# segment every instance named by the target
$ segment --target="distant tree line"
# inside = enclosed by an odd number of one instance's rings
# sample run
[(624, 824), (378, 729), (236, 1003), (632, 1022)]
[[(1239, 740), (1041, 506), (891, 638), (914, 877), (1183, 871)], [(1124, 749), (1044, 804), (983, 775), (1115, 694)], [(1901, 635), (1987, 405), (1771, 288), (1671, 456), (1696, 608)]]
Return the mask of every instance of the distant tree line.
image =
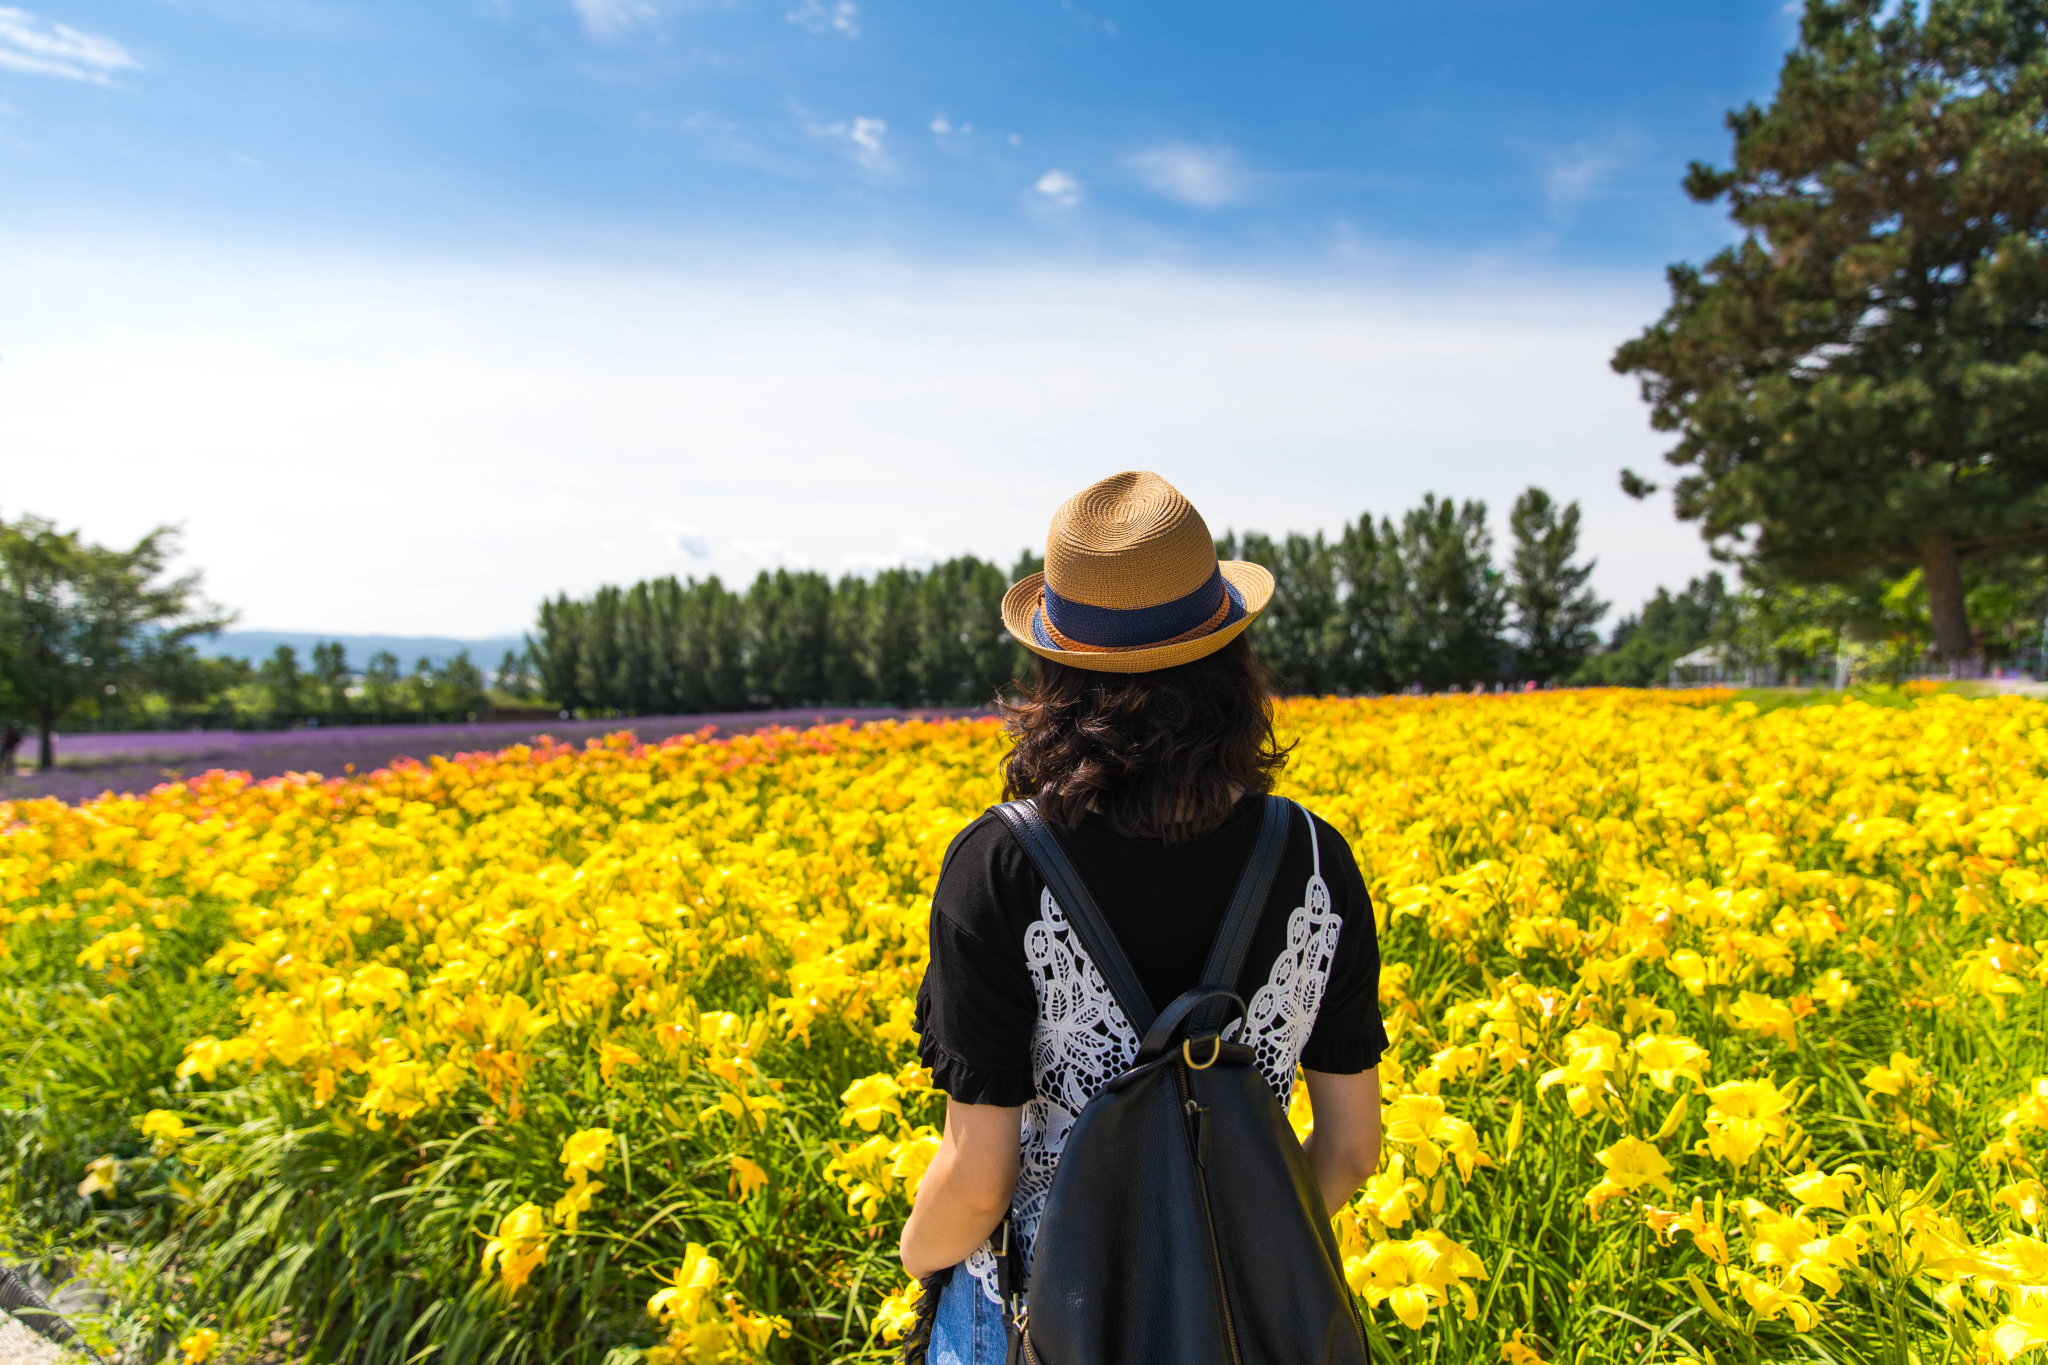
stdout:
[(1227, 535), (1218, 543), (1219, 555), (1262, 563), (1276, 576), (1275, 601), (1251, 630), (1254, 646), (1291, 693), (1377, 693), (1564, 681), (1599, 643), (1595, 628), (1606, 607), (1586, 587), (1593, 565), (1578, 561), (1580, 511), (1576, 502), (1559, 507), (1542, 489), (1531, 487), (1517, 499), (1509, 517), (1510, 551), (1505, 567), (1496, 563), (1485, 503), (1426, 497), (1398, 520), (1363, 516), (1336, 535)]
[(30, 514), (0, 525), (0, 727), (15, 725), (34, 734), (37, 766), (51, 766), (57, 728), (128, 729), (210, 727), (271, 728), (297, 724), (465, 719), (486, 703), (486, 679), (466, 655), (439, 665), (423, 658), (407, 673), (389, 653), (373, 656), (361, 673), (352, 671), (340, 643), (316, 645), (305, 667), (291, 648), (282, 647), (261, 663), (202, 655), (196, 642), (230, 625), (234, 616), (204, 599), (199, 574), (169, 575), (178, 540), (174, 528), (157, 527), (126, 548), (99, 546)]
[(342, 644), (333, 641), (314, 644), (303, 667), (293, 647), (281, 644), (260, 664), (224, 659), (206, 661), (232, 682), (213, 694), (214, 714), (240, 726), (274, 727), (311, 722), (326, 724), (405, 723), (469, 720), (489, 704), (487, 679), (465, 650), (444, 662), (421, 656), (408, 671), (388, 650), (371, 653), (360, 672), (353, 669)]
[[(1929, 594), (1919, 568), (1891, 577), (1869, 572), (1846, 583), (1802, 585), (1745, 574), (1732, 590), (1719, 572), (1694, 579), (1676, 593), (1660, 587), (1651, 599), (1616, 623), (1605, 648), (1575, 669), (1572, 681), (1587, 685), (1639, 686), (1673, 681), (1676, 662), (1705, 645), (1715, 659), (1714, 669), (1726, 677), (1767, 682), (1890, 684), (1915, 675), (1946, 673), (1951, 665), (1939, 653)], [(2012, 667), (2040, 674), (2048, 663), (2043, 617), (2048, 615), (2048, 554), (2015, 552), (1971, 560), (1962, 570), (1964, 620), (1977, 659), (1986, 667)]]
[[(316, 645), (305, 662), (287, 645), (259, 663), (201, 655), (195, 642), (233, 619), (201, 596), (197, 576), (166, 577), (176, 537), (162, 527), (125, 550), (94, 546), (35, 517), (0, 523), (0, 719), (40, 733), (38, 760), (49, 761), (54, 728), (135, 729), (467, 720), (493, 707), (569, 710), (588, 715), (672, 714), (820, 704), (977, 705), (1029, 674), (1032, 657), (1003, 630), (999, 608), (1006, 586), (1041, 566), (1028, 552), (1007, 570), (972, 557), (833, 580), (813, 571), (764, 571), (742, 592), (719, 581), (665, 578), (542, 603), (534, 632), (487, 676), (465, 653), (443, 664), (420, 658), (409, 671), (384, 651), (355, 668), (338, 642)], [(1289, 693), (1366, 694), (1542, 684), (1642, 686), (1672, 681), (1677, 660), (1706, 645), (1725, 669), (1810, 680), (1889, 681), (1929, 667), (1934, 626), (1920, 569), (1809, 586), (1746, 571), (1732, 590), (1718, 573), (1655, 594), (1600, 641), (1595, 628), (1606, 608), (1587, 588), (1593, 565), (1579, 556), (1580, 510), (1532, 487), (1514, 501), (1499, 559), (1484, 503), (1427, 497), (1398, 518), (1362, 516), (1333, 535), (1225, 532), (1218, 555), (1263, 563), (1276, 577), (1276, 596), (1250, 637)], [(2048, 554), (2019, 548), (1963, 566), (1963, 605), (1976, 650), (1985, 661), (2043, 665), (2043, 614), (2048, 611)]]
[[(999, 607), (1007, 585), (1041, 566), (1028, 552), (1010, 570), (967, 556), (926, 569), (891, 568), (868, 578), (785, 570), (762, 573), (742, 592), (718, 580), (659, 579), (543, 603), (529, 648), (538, 692), (574, 710), (665, 713), (833, 703), (976, 704), (1028, 674), (1031, 656), (1004, 631)], [(1253, 644), (1291, 692), (1378, 692), (1563, 680), (1599, 644), (1593, 628), (1606, 607), (1585, 586), (1593, 565), (1578, 561), (1579, 510), (1531, 487), (1518, 499), (1510, 516), (1511, 550), (1506, 566), (1496, 566), (1485, 504), (1427, 498), (1400, 519), (1363, 517), (1336, 536), (1227, 534), (1218, 540), (1219, 556), (1263, 563), (1276, 577), (1275, 601), (1252, 631)]]
[[(339, 641), (315, 644), (304, 661), (292, 646), (280, 645), (262, 661), (201, 655), (189, 641), (170, 643), (150, 641), (121, 670), (122, 682), (105, 681), (96, 692), (83, 690), (50, 711), (50, 726), (89, 731), (198, 728), (279, 729), (305, 725), (430, 723), (468, 720), (494, 704), (520, 705), (535, 695), (530, 686), (514, 696), (493, 692), (491, 681), (464, 651), (444, 662), (421, 656), (408, 670), (394, 654), (379, 650), (357, 668)], [(90, 666), (96, 674), (109, 672), (107, 658), (90, 655)], [(12, 710), (28, 710), (0, 706), (0, 719)]]
[(867, 578), (782, 569), (761, 573), (743, 593), (728, 589), (717, 577), (681, 582), (672, 577), (600, 589), (587, 598), (558, 597), (541, 605), (529, 650), (538, 692), (565, 708), (645, 714), (705, 712), (818, 704), (973, 704), (986, 701), (1020, 674), (1031, 656), (1003, 630), (1001, 600), (1012, 577), (1037, 570), (1039, 562), (1027, 556), (1010, 572), (968, 555), (927, 569), (889, 568)]
[[(1275, 597), (1249, 637), (1290, 694), (1370, 694), (1529, 685), (1655, 686), (1673, 680), (1673, 664), (1703, 646), (1714, 646), (1724, 669), (1811, 680), (1890, 681), (1927, 666), (1931, 624), (1918, 571), (1849, 588), (1737, 582), (1712, 572), (1675, 591), (1662, 588), (1601, 638), (1596, 628), (1607, 608), (1588, 588), (1593, 563), (1580, 556), (1581, 510), (1531, 486), (1511, 506), (1505, 558), (1498, 555), (1485, 503), (1428, 496), (1397, 518), (1362, 516), (1333, 535), (1226, 532), (1216, 543), (1219, 557), (1257, 561), (1275, 574)], [(497, 693), (590, 713), (663, 714), (825, 704), (977, 705), (1029, 673), (1032, 657), (1003, 630), (999, 608), (1006, 585), (1042, 567), (1028, 552), (1007, 570), (972, 557), (833, 580), (818, 572), (776, 570), (735, 591), (719, 581), (664, 578), (543, 603), (525, 656), (507, 655), (497, 671)], [(2048, 605), (2048, 567), (2038, 558), (1970, 566), (1967, 598), (1980, 649), (1989, 660), (2038, 659), (2041, 618)]]

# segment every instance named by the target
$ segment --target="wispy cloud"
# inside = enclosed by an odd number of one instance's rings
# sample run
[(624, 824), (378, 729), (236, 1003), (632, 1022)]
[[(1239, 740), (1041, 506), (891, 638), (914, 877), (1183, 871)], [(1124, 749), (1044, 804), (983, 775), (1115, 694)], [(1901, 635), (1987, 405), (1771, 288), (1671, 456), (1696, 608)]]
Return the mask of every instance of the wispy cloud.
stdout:
[(1198, 208), (1213, 209), (1235, 201), (1242, 193), (1242, 178), (1233, 155), (1227, 149), (1205, 148), (1183, 143), (1172, 143), (1128, 156), (1126, 163), (1149, 189), (1164, 196)]
[(0, 68), (109, 86), (112, 72), (140, 68), (140, 63), (118, 42), (42, 18), (19, 8), (0, 6)]
[(650, 523), (650, 529), (672, 552), (694, 560), (709, 559), (712, 552), (708, 541), (700, 530), (693, 525), (668, 520), (658, 519)]
[(1034, 187), (1037, 193), (1063, 208), (1071, 208), (1077, 205), (1082, 197), (1082, 186), (1077, 178), (1066, 170), (1048, 169), (1037, 181)]
[(871, 170), (879, 171), (888, 169), (891, 164), (884, 142), (887, 131), (886, 121), (878, 118), (857, 117), (821, 125), (816, 124), (806, 125), (812, 135), (825, 139), (843, 141), (859, 163)]
[(1061, 8), (1075, 15), (1084, 30), (1093, 31), (1098, 29), (1110, 37), (1115, 37), (1120, 32), (1118, 25), (1113, 21), (1102, 18), (1084, 9), (1079, 8), (1070, 0), (1061, 0)]
[(848, 38), (860, 37), (859, 8), (852, 0), (841, 0), (828, 4), (821, 0), (805, 0), (800, 6), (785, 15), (788, 21), (816, 34), (837, 32)]
[(882, 552), (851, 552), (842, 557), (842, 565), (845, 570), (857, 573), (868, 573), (891, 568), (929, 568), (938, 562), (939, 556), (934, 546), (921, 536), (909, 535), (899, 539), (894, 549)]
[(1579, 144), (1552, 158), (1544, 174), (1545, 190), (1554, 208), (1584, 200), (1595, 192), (1600, 184), (1619, 163), (1619, 158), (1610, 151)]
[(656, 7), (650, 0), (570, 0), (588, 36), (595, 41), (616, 41), (641, 28), (651, 26), (659, 16)]
[(791, 548), (778, 539), (735, 539), (730, 543), (732, 553), (741, 564), (757, 568), (764, 564), (795, 570), (807, 570), (813, 563), (809, 554)]

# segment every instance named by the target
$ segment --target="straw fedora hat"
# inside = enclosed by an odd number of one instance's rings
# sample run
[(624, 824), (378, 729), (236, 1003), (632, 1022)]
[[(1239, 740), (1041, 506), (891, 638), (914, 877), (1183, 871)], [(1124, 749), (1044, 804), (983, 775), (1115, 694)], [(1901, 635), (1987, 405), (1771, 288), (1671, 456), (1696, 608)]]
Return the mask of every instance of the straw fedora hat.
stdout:
[(1011, 586), (1003, 602), (1004, 625), (1017, 640), (1041, 656), (1074, 667), (1103, 672), (1141, 672), (1167, 668), (1205, 657), (1236, 638), (1268, 605), (1275, 585), (1269, 570), (1254, 563), (1218, 561), (1213, 538), (1199, 513), (1174, 487), (1152, 472), (1123, 472), (1097, 482), (1062, 504), (1053, 517), (1046, 542), (1045, 570)]

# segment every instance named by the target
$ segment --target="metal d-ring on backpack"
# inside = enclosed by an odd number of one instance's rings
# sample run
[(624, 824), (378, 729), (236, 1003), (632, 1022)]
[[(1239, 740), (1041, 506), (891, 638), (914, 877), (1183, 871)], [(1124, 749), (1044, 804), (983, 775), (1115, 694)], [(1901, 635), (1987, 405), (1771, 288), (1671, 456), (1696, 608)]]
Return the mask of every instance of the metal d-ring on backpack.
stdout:
[(1230, 1007), (1242, 1022), (1246, 1005), (1233, 991), (1283, 854), (1294, 803), (1267, 796), (1260, 833), (1198, 985), (1157, 1014), (1052, 825), (1026, 800), (995, 808), (1032, 860), (1142, 1043), (1133, 1066), (1105, 1084), (1083, 1109), (1066, 1140), (1036, 1235), (1027, 1309), (1014, 1273), (1007, 1275), (1012, 1361), (1056, 1365), (1364, 1365), (1368, 1352), (1317, 1182), (1279, 1104), (1255, 1064), (1254, 1047), (1224, 1038)]

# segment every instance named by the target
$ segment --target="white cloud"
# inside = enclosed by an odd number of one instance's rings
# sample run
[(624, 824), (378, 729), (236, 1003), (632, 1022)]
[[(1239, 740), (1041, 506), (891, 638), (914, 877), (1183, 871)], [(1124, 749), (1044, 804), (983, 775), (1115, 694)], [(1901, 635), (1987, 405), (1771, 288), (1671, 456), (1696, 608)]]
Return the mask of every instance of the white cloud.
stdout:
[(595, 41), (606, 42), (622, 39), (637, 29), (652, 26), (658, 18), (658, 12), (652, 0), (570, 0), (588, 36)]
[(886, 122), (878, 118), (856, 117), (847, 135), (851, 141), (869, 153), (879, 155), (882, 151), (882, 141), (887, 129)]
[(1620, 163), (1614, 154), (1580, 144), (1561, 155), (1553, 157), (1544, 175), (1545, 190), (1554, 208), (1588, 198), (1606, 177)]
[(930, 541), (919, 535), (907, 535), (898, 540), (893, 550), (881, 552), (852, 552), (842, 557), (841, 563), (844, 571), (860, 574), (871, 573), (879, 569), (903, 567), (924, 569), (938, 563), (942, 556)]
[[(8, 516), (32, 509), (103, 543), (127, 543), (161, 521), (184, 522), (190, 563), (251, 628), (478, 636), (521, 630), (540, 598), (677, 572), (746, 582), (765, 562), (836, 566), (882, 549), (1013, 562), (1068, 494), (1117, 468), (1155, 468), (1187, 493), (1216, 530), (1333, 531), (1366, 510), (1397, 515), (1427, 492), (1488, 501), (1498, 535), (1515, 494), (1532, 482), (1581, 505), (1596, 590), (1625, 609), (1710, 567), (1692, 530), (1618, 491), (1619, 468), (1653, 469), (1668, 439), (1650, 431), (1632, 381), (1608, 370), (1611, 348), (1665, 308), (1662, 282), (1639, 271), (1561, 276), (1401, 258), (1366, 272), (1303, 261), (1289, 274), (1129, 265), (915, 266), (859, 254), (767, 257), (709, 242), (652, 261), (335, 254), (301, 244), (270, 251), (153, 237), (27, 239), (0, 227), (0, 292), (8, 316), (0, 404)], [(709, 557), (678, 557), (696, 527)]]
[(935, 114), (929, 125), (929, 130), (935, 134), (945, 134), (953, 131), (953, 126), (945, 114), (942, 112)]
[(850, 0), (837, 0), (829, 5), (820, 0), (805, 0), (798, 8), (787, 13), (785, 17), (788, 21), (816, 34), (837, 32), (848, 38), (858, 38), (860, 34), (858, 6)]
[(757, 540), (737, 539), (731, 542), (732, 553), (737, 564), (745, 567), (731, 575), (734, 585), (741, 585), (765, 564), (779, 568), (802, 569), (809, 567), (809, 557), (803, 553), (791, 551), (782, 541), (770, 538)]
[(1082, 197), (1082, 187), (1077, 178), (1067, 171), (1049, 168), (1036, 182), (1034, 187), (1037, 193), (1063, 208), (1071, 208), (1077, 205)]
[(1184, 143), (1172, 143), (1128, 156), (1126, 163), (1147, 187), (1157, 193), (1195, 207), (1209, 209), (1224, 206), (1238, 198), (1243, 185), (1233, 155), (1226, 149), (1203, 148)]
[(888, 169), (891, 163), (884, 145), (887, 128), (886, 120), (869, 117), (855, 117), (849, 121), (844, 120), (822, 125), (807, 125), (808, 131), (818, 137), (843, 141), (848, 144), (855, 159), (870, 170), (880, 171)]
[(140, 63), (115, 40), (87, 33), (17, 8), (0, 6), (0, 69), (108, 85), (112, 71), (139, 69)]
[(674, 553), (695, 560), (703, 560), (711, 557), (710, 544), (699, 529), (691, 524), (662, 519), (656, 519), (650, 523), (650, 530)]

